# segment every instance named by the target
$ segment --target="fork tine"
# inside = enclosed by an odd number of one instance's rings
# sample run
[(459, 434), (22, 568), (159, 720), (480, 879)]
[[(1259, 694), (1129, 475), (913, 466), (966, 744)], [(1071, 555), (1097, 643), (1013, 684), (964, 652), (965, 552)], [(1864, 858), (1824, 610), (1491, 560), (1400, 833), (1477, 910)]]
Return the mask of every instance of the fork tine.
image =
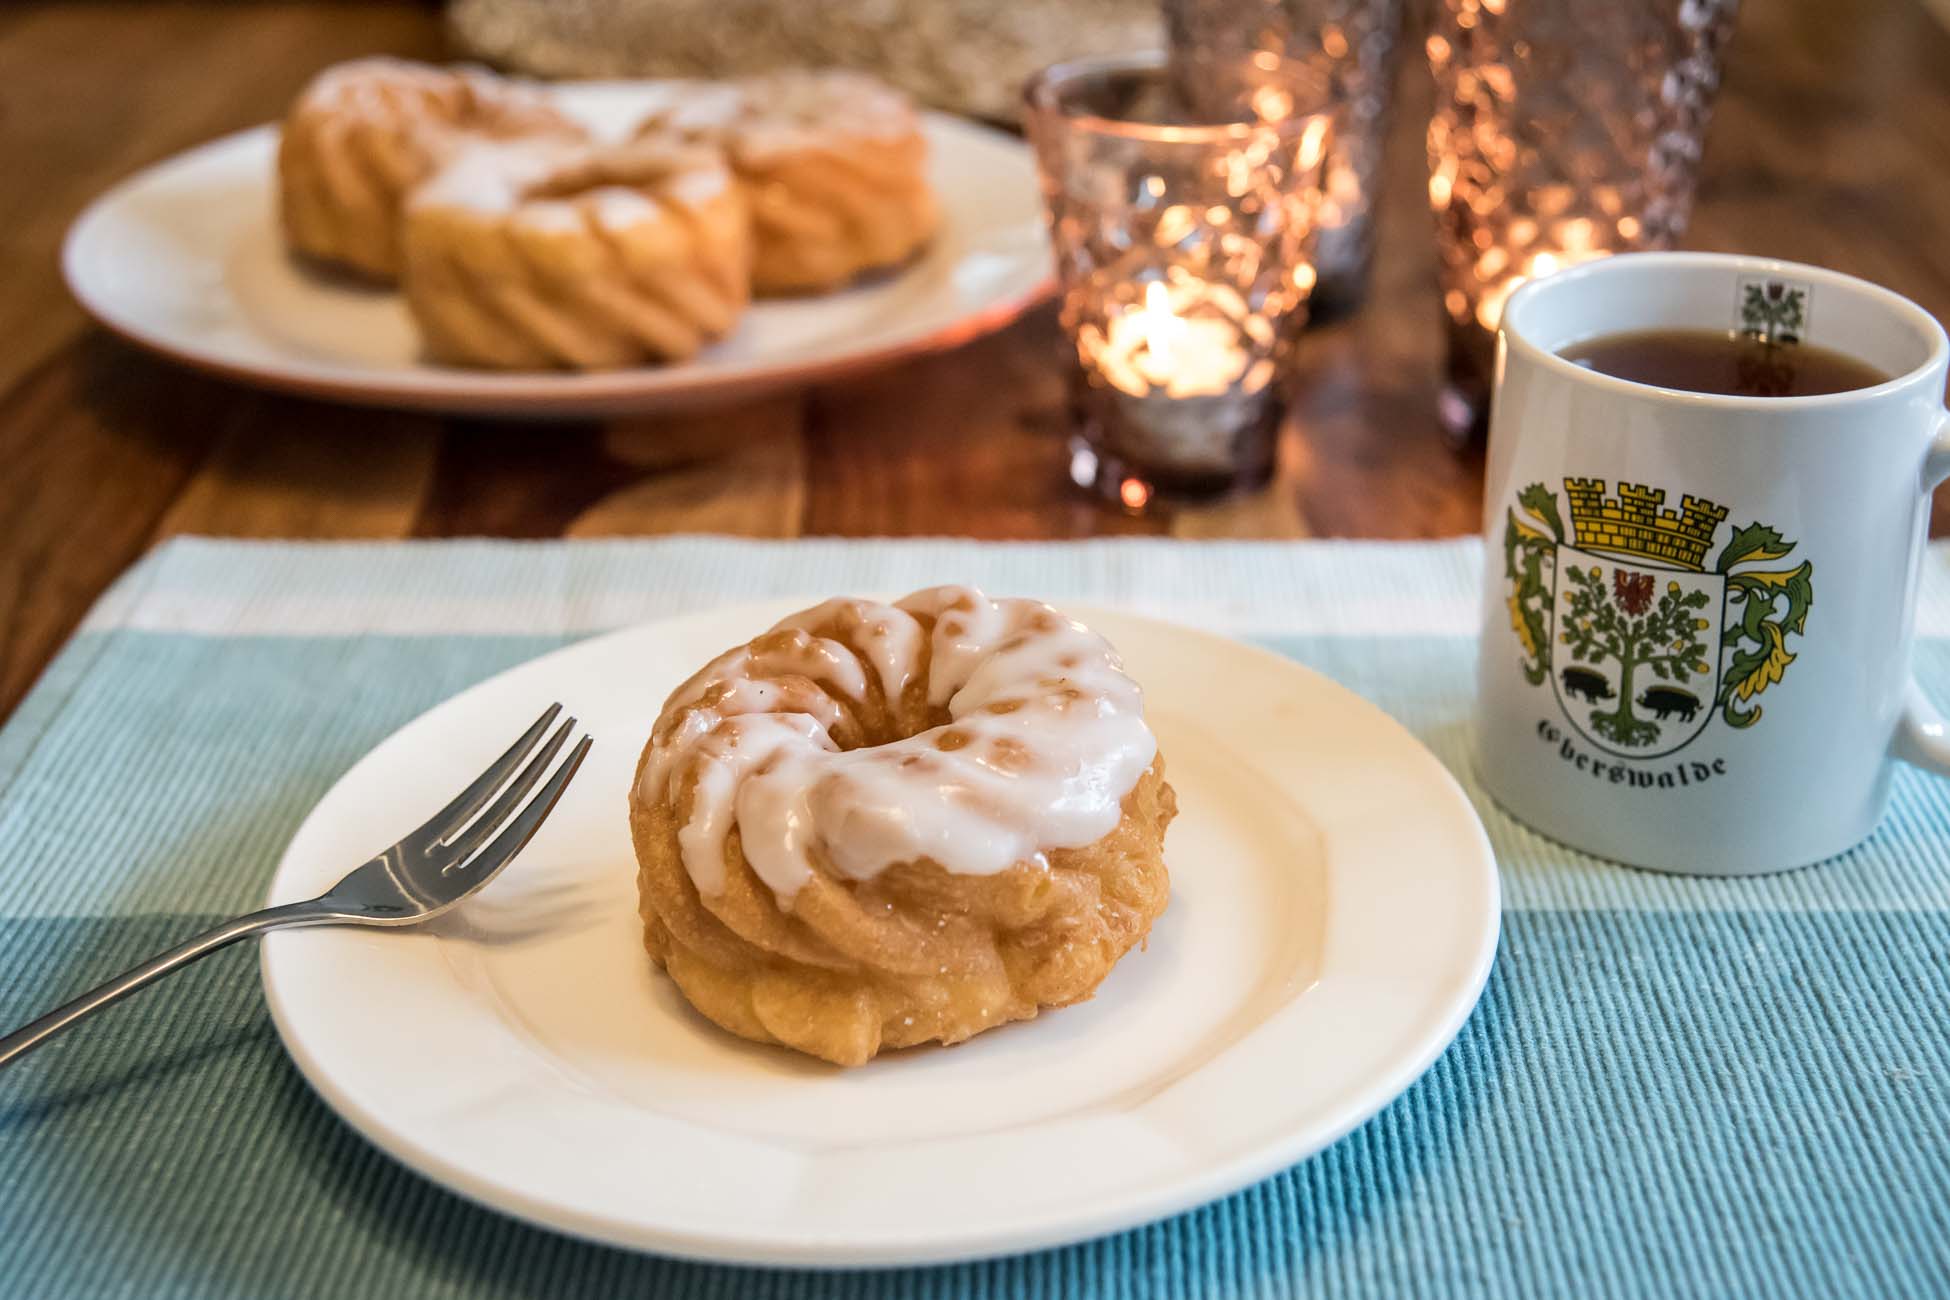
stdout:
[(453, 800), (405, 839), (402, 843), (418, 840), (438, 840), (458, 830), (479, 810), (532, 750), (562, 709), (560, 703), (553, 703), (506, 752)]
[(463, 863), (470, 856), (513, 815), (524, 799), (546, 772), (577, 725), (577, 719), (571, 716), (559, 726), (544, 745), (485, 812), (443, 848), (437, 845), (432, 849), (449, 867)]
[(592, 737), (584, 736), (572, 750), (550, 780), (491, 843), (468, 864), (469, 894), (485, 886), (523, 849), (550, 814), (592, 746)]

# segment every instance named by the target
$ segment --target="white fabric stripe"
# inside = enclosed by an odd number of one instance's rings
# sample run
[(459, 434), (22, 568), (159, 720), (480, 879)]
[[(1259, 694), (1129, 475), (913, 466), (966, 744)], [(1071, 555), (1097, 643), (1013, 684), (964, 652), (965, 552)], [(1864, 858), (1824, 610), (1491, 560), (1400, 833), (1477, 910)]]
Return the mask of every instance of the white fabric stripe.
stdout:
[[(998, 593), (1121, 606), (1238, 635), (1476, 636), (1482, 552), (1476, 537), (1432, 542), (1193, 542), (1164, 539), (1125, 539), (1062, 543), (989, 543), (950, 539), (806, 539), (782, 542), (681, 535), (669, 538), (528, 543), (490, 540), (308, 543), (177, 538), (151, 552), (104, 593), (82, 626), (87, 632), (123, 628), (211, 635), (496, 634), (577, 634), (739, 601), (843, 593), (898, 593), (941, 582), (973, 582)], [(1926, 555), (1918, 615), (1919, 635), (1950, 638), (1950, 546), (1935, 542)]]
[(180, 538), (159, 547), (116, 583), (91, 612), (83, 630), (133, 629), (213, 635), (490, 634), (575, 634), (733, 602), (793, 596), (821, 599), (837, 593), (901, 593), (936, 583), (971, 582), (998, 593), (1121, 606), (1245, 635), (1475, 635), (1479, 545), (1471, 538), (1435, 543), (1209, 543), (1138, 539), (1058, 543), (810, 539), (779, 543), (684, 535), (658, 539), (532, 543), (478, 540), (396, 543), (292, 543)]

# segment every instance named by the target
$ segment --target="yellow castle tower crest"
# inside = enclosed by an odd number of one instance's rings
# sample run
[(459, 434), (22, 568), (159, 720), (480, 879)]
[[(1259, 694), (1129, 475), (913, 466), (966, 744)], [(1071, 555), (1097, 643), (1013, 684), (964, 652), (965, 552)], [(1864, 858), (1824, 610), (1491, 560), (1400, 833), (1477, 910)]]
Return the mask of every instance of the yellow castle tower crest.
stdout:
[(1574, 531), (1574, 544), (1581, 549), (1627, 556), (1669, 567), (1703, 572), (1706, 553), (1720, 524), (1727, 518), (1729, 510), (1711, 501), (1689, 495), (1682, 496), (1681, 509), (1663, 508), (1666, 492), (1620, 481), (1616, 497), (1607, 495), (1604, 479), (1568, 478), (1564, 480)]

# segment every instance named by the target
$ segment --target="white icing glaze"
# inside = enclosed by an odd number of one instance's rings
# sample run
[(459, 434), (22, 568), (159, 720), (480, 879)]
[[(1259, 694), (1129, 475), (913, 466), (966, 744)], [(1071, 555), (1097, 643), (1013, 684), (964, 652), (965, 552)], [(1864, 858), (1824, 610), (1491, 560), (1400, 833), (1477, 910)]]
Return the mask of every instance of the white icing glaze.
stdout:
[(408, 203), (413, 207), (454, 206), (496, 216), (515, 209), (524, 190), (540, 182), (572, 148), (552, 142), (517, 142), (509, 144), (480, 141), (458, 150), (448, 163), (417, 190)]
[(919, 128), (911, 102), (904, 94), (871, 78), (843, 71), (787, 72), (730, 83), (683, 82), (673, 90), (668, 105), (653, 113), (644, 124), (654, 132), (719, 143), (743, 160), (761, 164), (798, 151), (830, 147), (836, 139), (900, 140)]
[(728, 189), (731, 175), (720, 161), (706, 152), (645, 146), (595, 147), (547, 137), (509, 142), (480, 140), (455, 149), (452, 157), (412, 195), (410, 206), (462, 208), (493, 217), (515, 212), (522, 224), (538, 230), (576, 231), (583, 223), (583, 205), (609, 230), (662, 218), (662, 198), (696, 209)]
[[(781, 621), (776, 627), (809, 629), (830, 623), (835, 615), (849, 619), (861, 629), (860, 640), (867, 643), (859, 649), (874, 670), (886, 699), (899, 699), (919, 668), (918, 658), (922, 633), (920, 625), (907, 610), (863, 601), (837, 598)], [(848, 698), (860, 698), (864, 681)]]
[[(677, 797), (685, 773), (697, 773), (688, 815), (678, 834), (683, 865), (701, 894), (723, 891), (725, 840), (735, 823), (746, 861), (785, 906), (810, 877), (814, 851), (841, 876), (865, 881), (895, 863), (928, 857), (957, 874), (992, 875), (1022, 861), (1041, 862), (1044, 850), (1087, 846), (1116, 827), (1125, 798), (1154, 758), (1157, 746), (1143, 719), (1141, 692), (1105, 639), (1039, 601), (989, 599), (970, 587), (943, 587), (915, 593), (893, 606), (839, 599), (789, 617), (776, 626), (802, 634), (723, 654), (672, 698), (644, 769), (638, 795), (645, 800)], [(830, 733), (843, 717), (841, 702), (866, 703), (870, 670), (883, 698), (897, 701), (922, 670), (923, 639), (928, 640), (928, 702), (947, 707), (951, 722), (888, 744), (841, 751)], [(839, 622), (861, 652), (809, 632)], [(916, 614), (935, 618), (927, 633)]]
[(599, 223), (611, 230), (623, 229), (635, 224), (656, 219), (660, 214), (659, 207), (638, 191), (609, 186), (593, 192), (590, 198), (590, 207)]

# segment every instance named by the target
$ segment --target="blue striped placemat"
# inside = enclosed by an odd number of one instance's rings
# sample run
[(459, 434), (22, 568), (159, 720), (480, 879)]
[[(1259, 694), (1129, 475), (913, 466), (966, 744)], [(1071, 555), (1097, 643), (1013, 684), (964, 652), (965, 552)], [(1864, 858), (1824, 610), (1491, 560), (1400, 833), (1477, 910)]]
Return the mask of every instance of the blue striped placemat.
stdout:
[[(0, 1074), (0, 1293), (12, 1295), (962, 1297), (1946, 1294), (1950, 1269), (1950, 784), (1903, 770), (1883, 829), (1851, 854), (1801, 874), (1721, 883), (1626, 872), (1554, 846), (1509, 821), (1475, 790), (1467, 762), (1478, 544), (760, 542), (680, 538), (633, 542), (342, 544), (174, 542), (149, 556), (110, 591), (0, 734), (0, 1025), (9, 1026), (222, 916), (257, 905), (286, 838), (333, 779), (394, 728), (471, 682), (598, 629), (738, 599), (907, 589), (948, 579), (1063, 600), (1130, 605), (1254, 639), (1337, 678), (1402, 719), (1471, 787), (1499, 854), (1507, 899), (1503, 943), (1485, 998), (1454, 1046), (1398, 1103), (1317, 1158), (1211, 1207), (1123, 1235), (1041, 1255), (940, 1269), (850, 1274), (767, 1273), (684, 1264), (587, 1245), (513, 1222), (459, 1200), (370, 1149), (313, 1097), (277, 1046), (247, 948), (222, 954)], [(1917, 668), (1932, 694), (1950, 693), (1950, 551), (1936, 549), (1926, 567)]]

